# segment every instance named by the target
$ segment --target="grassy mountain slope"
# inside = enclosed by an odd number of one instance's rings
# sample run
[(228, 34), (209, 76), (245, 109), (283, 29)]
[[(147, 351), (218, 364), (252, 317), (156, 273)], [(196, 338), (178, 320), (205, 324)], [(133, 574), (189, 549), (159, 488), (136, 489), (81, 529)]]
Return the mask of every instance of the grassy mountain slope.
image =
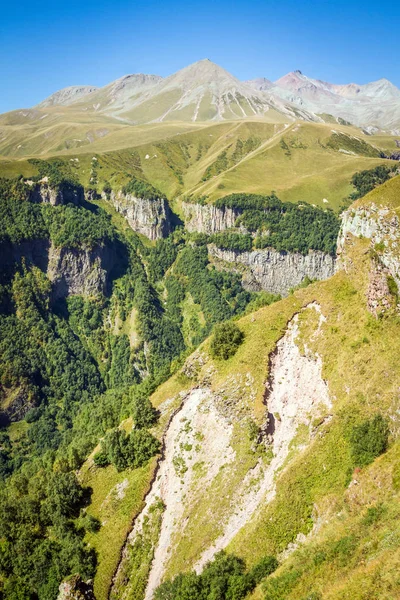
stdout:
[[(161, 420), (154, 433), (161, 438), (173, 413), (192, 390), (206, 388), (210, 390), (218, 413), (226, 417), (233, 432), (224, 452), (235, 452), (235, 462), (222, 465), (216, 477), (207, 483), (207, 474), (191, 455), (201, 453), (202, 437), (196, 433), (199, 449), (189, 449), (184, 441), (175, 448), (176, 468), (194, 470), (194, 480), (185, 486), (184, 511), (173, 532), (164, 578), (172, 577), (193, 567), (205, 550), (218, 540), (229, 518), (246, 510), (241, 499), (250, 499), (252, 486), (257, 489), (260, 475), (254, 469), (259, 462), (267, 469), (272, 457), (270, 453), (255, 443), (250, 431), (266, 422), (265, 384), (271, 372), (271, 355), (293, 319), (298, 313), (299, 333), (295, 343), (302, 356), (320, 360), (332, 407), (311, 412), (298, 427), (285, 461), (276, 473), (276, 491), (269, 500), (259, 504), (228, 544), (227, 550), (245, 559), (249, 567), (266, 555), (277, 555), (281, 564), (276, 573), (258, 587), (251, 597), (258, 600), (302, 599), (397, 598), (400, 588), (398, 576), (399, 552), (398, 510), (400, 461), (398, 437), (399, 340), (400, 326), (395, 303), (395, 291), (387, 291), (391, 308), (377, 319), (367, 307), (376, 265), (376, 251), (368, 240), (349, 237), (342, 259), (345, 266), (330, 280), (311, 285), (282, 301), (240, 319), (237, 323), (245, 335), (244, 341), (234, 356), (225, 361), (211, 359), (208, 339), (188, 361), (182, 370), (156, 390), (152, 397), (153, 404), (161, 410)], [(160, 526), (159, 514), (155, 520), (150, 520), (140, 542), (136, 544), (125, 567), (124, 582), (113, 588), (113, 599), (125, 593), (141, 599)], [(381, 456), (360, 463), (354, 449), (354, 433), (361, 424), (369, 423), (378, 414), (388, 421), (390, 433), (388, 451)], [(368, 207), (372, 202), (397, 210), (399, 206), (400, 178), (396, 177), (355, 205)], [(101, 520), (106, 509), (97, 503), (88, 509)], [(96, 579), (98, 598), (105, 597), (104, 581)], [(98, 494), (94, 467), (88, 480)], [(93, 541), (102, 550), (99, 534), (93, 534)], [(241, 489), (242, 480), (248, 480), (248, 490)], [(112, 489), (113, 483), (102, 492), (104, 498)], [(115, 509), (121, 516), (123, 500)], [(323, 318), (319, 317), (314, 305), (318, 306)], [(189, 476), (180, 471), (182, 480)], [(283, 385), (282, 380), (271, 385)]]
[[(264, 121), (249, 120), (238, 122), (225, 122), (212, 125), (157, 124), (134, 128), (134, 138), (129, 134), (133, 129), (119, 124), (115, 132), (93, 142), (90, 153), (83, 148), (71, 150), (59, 157), (72, 165), (82, 184), (102, 190), (106, 181), (117, 191), (133, 175), (146, 180), (159, 189), (170, 199), (183, 196), (208, 196), (210, 201), (233, 192), (269, 193), (274, 189), (283, 200), (294, 201), (302, 200), (318, 205), (337, 209), (351, 191), (350, 179), (354, 173), (384, 163), (395, 164), (379, 157), (381, 149), (387, 152), (395, 150), (394, 138), (364, 136), (354, 128), (298, 122), (287, 127), (282, 123), (268, 123)], [(0, 162), (0, 174), (11, 176), (21, 173), (26, 177), (35, 173), (25, 159), (17, 161), (4, 158)], [(92, 181), (93, 155), (99, 161), (96, 176)], [(113, 148), (114, 144), (121, 147), (120, 151)], [(183, 133), (186, 126), (190, 130)], [(179, 203), (175, 207), (179, 212)]]

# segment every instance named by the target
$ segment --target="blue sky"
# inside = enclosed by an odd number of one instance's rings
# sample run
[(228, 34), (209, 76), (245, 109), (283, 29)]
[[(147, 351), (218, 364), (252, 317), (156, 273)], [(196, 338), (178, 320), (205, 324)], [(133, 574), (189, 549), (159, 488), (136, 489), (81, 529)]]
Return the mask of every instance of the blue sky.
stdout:
[(291, 70), (298, 69), (310, 76), (338, 83), (363, 83), (385, 77), (400, 87), (400, 62), (398, 58), (398, 36), (400, 28), (400, 5), (396, 2), (300, 0), (278, 1), (265, 0), (241, 1), (185, 1), (151, 0), (138, 2), (93, 0), (46, 1), (26, 2), (9, 3), (1, 10), (0, 30), (0, 75), (1, 79), (0, 112), (33, 105), (56, 90), (69, 85), (82, 84), (103, 85), (127, 73), (141, 72), (167, 75), (199, 59), (209, 58), (242, 79), (264, 76), (274, 80)]

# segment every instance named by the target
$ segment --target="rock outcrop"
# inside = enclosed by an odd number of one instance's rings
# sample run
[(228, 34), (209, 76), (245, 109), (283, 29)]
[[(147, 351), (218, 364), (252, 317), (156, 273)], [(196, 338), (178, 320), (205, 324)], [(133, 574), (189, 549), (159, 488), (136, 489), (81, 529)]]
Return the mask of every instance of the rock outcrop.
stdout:
[(325, 280), (335, 273), (335, 257), (319, 251), (310, 251), (306, 256), (298, 253), (279, 252), (271, 248), (246, 252), (242, 252), (222, 250), (213, 245), (209, 245), (209, 253), (216, 263), (223, 267), (228, 266), (242, 273), (242, 281), (244, 288), (253, 291), (263, 290), (284, 296), (288, 294), (290, 289), (298, 285), (307, 277), (313, 280)]
[(399, 219), (395, 211), (388, 207), (382, 206), (378, 207), (376, 204), (372, 203), (367, 205), (349, 209), (343, 213), (341, 229), (339, 233), (337, 250), (339, 257), (339, 266), (344, 265), (341, 259), (348, 235), (350, 234), (356, 237), (363, 237), (371, 240), (371, 244), (378, 254), (380, 262), (386, 267), (400, 289), (400, 238)]
[(82, 203), (84, 199), (84, 190), (82, 186), (78, 185), (74, 185), (64, 182), (59, 186), (52, 187), (46, 182), (42, 182), (32, 186), (30, 190), (30, 201), (36, 203), (49, 203), (54, 206), (71, 203), (77, 205)]
[(210, 235), (234, 227), (236, 219), (240, 214), (239, 210), (226, 207), (219, 208), (211, 204), (205, 205), (185, 203), (182, 204), (186, 229), (190, 232), (195, 232), (204, 233)]
[(37, 402), (35, 395), (29, 387), (24, 384), (11, 389), (7, 389), (0, 384), (0, 401), (1, 405), (0, 414), (0, 424), (7, 424), (10, 422), (16, 422), (22, 420), (29, 411), (36, 406)]
[(151, 240), (155, 240), (163, 238), (169, 235), (173, 228), (173, 214), (166, 199), (152, 199), (138, 198), (131, 194), (116, 193), (112, 192), (109, 199), (117, 211), (123, 215), (132, 229), (138, 233), (143, 234)]
[(75, 294), (90, 296), (107, 293), (115, 269), (123, 270), (125, 259), (124, 255), (120, 252), (117, 244), (99, 245), (92, 248), (87, 247), (73, 248), (53, 246), (47, 239), (38, 239), (15, 244), (5, 241), (0, 244), (0, 281), (8, 281), (13, 275), (16, 269), (23, 264), (29, 267), (33, 266), (37, 267), (47, 274), (53, 285), (52, 299), (57, 300)]
[(115, 250), (112, 246), (100, 245), (93, 248), (86, 248), (50, 247), (47, 274), (53, 285), (53, 301), (72, 295), (94, 296), (100, 294), (106, 294), (112, 271), (116, 265), (117, 257)]
[(79, 575), (73, 575), (61, 583), (59, 587), (59, 592), (57, 600), (96, 600), (93, 592), (93, 586), (92, 581), (84, 582)]

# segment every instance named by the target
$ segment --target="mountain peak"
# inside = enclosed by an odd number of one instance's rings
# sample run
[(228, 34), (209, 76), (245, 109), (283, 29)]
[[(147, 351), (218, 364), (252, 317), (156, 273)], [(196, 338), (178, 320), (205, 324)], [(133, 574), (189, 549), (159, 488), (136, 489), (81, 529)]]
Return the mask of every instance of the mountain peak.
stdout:
[(233, 75), (215, 63), (208, 59), (203, 59), (187, 66), (168, 77), (165, 81), (168, 84), (190, 86), (191, 88), (198, 85), (209, 84), (212, 82), (219, 84), (240, 83)]
[(61, 89), (50, 95), (37, 105), (38, 108), (43, 108), (56, 105), (62, 105), (66, 106), (78, 101), (90, 94), (91, 94), (99, 89), (97, 86), (82, 85), (80, 86), (69, 86)]

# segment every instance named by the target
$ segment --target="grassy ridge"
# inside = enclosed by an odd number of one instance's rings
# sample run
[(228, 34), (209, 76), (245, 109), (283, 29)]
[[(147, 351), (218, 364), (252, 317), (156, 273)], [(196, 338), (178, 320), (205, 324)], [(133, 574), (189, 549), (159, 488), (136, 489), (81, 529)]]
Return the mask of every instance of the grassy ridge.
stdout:
[[(178, 125), (156, 124), (134, 128), (135, 136), (131, 136), (132, 128), (127, 126), (92, 143), (89, 149), (85, 147), (70, 149), (62, 153), (76, 172), (81, 183), (87, 187), (96, 187), (100, 192), (106, 182), (116, 189), (120, 189), (133, 175), (147, 181), (171, 199), (183, 196), (208, 196), (210, 201), (233, 192), (269, 193), (273, 190), (285, 201), (305, 201), (336, 210), (352, 190), (350, 179), (355, 172), (392, 162), (379, 158), (376, 147), (395, 150), (394, 137), (363, 136), (358, 129), (337, 125), (333, 131), (328, 124), (295, 123), (285, 127), (283, 123), (270, 123), (263, 121), (220, 122), (212, 125)], [(36, 174), (34, 168), (23, 159), (16, 161), (4, 158), (0, 162), (0, 174), (9, 177), (22, 173), (25, 177)], [(57, 152), (52, 147), (44, 156)], [(114, 136), (121, 136), (121, 142), (114, 141)], [(93, 156), (97, 159), (94, 176)], [(179, 202), (174, 202), (176, 208), (179, 212)]]

